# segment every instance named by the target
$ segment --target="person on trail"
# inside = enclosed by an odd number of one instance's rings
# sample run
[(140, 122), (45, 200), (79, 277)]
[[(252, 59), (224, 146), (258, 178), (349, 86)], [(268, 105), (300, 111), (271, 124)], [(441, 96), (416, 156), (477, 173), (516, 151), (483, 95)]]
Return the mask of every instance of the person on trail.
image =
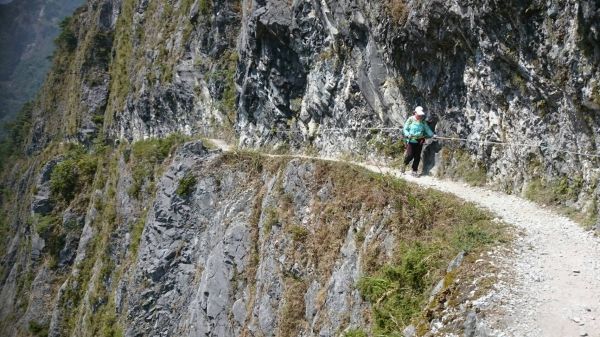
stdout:
[(414, 111), (414, 115), (409, 118), (405, 123), (403, 129), (406, 145), (406, 154), (404, 160), (404, 164), (405, 168), (412, 160), (412, 175), (416, 177), (418, 176), (418, 168), (421, 158), (421, 153), (426, 139), (431, 138), (435, 136), (433, 132), (425, 120), (424, 121), (425, 113), (421, 106), (417, 106)]

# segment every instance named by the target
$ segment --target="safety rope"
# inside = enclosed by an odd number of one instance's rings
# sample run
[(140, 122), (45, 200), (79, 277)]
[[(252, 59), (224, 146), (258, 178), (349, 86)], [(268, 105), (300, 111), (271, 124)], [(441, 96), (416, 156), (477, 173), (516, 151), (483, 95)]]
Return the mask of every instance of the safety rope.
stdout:
[[(548, 150), (561, 153), (566, 153), (585, 157), (596, 158), (600, 158), (600, 153), (589, 153), (565, 150), (550, 146), (539, 144), (516, 143), (484, 140), (478, 140), (454, 137), (446, 137), (436, 136), (435, 140), (456, 141), (461, 141), (486, 145), (516, 146), (545, 149)], [(345, 128), (324, 128), (318, 129), (318, 133), (324, 132), (347, 131), (370, 130), (403, 130), (403, 127), (347, 127)], [(300, 130), (271, 130), (275, 133), (304, 133)]]

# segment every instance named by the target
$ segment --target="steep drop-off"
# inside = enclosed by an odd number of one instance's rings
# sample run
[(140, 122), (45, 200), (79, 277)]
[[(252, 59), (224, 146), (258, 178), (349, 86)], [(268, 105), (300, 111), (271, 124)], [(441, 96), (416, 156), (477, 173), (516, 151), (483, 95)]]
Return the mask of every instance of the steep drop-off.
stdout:
[[(461, 251), (471, 253), (465, 268), (469, 268), (480, 250), (505, 237), (491, 216), (449, 196), (420, 189), (407, 183), (343, 164), (269, 158), (250, 153), (228, 154), (209, 151), (198, 141), (179, 146), (174, 155), (168, 155), (176, 139), (145, 141), (87, 155), (72, 145), (65, 154), (43, 166), (38, 174), (31, 167), (17, 184), (25, 186), (36, 181), (32, 200), (24, 190), (12, 198), (21, 198), (21, 214), (9, 217), (17, 227), (2, 263), (2, 334), (9, 336), (46, 333), (50, 336), (199, 336), (262, 335), (266, 336), (337, 335), (349, 330), (397, 333), (410, 322), (426, 330), (434, 312), (421, 316), (433, 285), (445, 276), (446, 265)], [(463, 303), (471, 295), (450, 283), (435, 304), (456, 301)], [(461, 331), (465, 314), (457, 318), (454, 330)]]

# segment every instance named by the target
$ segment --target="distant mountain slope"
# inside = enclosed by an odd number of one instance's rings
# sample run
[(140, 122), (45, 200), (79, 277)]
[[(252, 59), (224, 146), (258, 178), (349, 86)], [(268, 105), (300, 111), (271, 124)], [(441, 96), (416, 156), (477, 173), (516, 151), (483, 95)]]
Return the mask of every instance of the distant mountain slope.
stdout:
[(64, 1), (48, 0), (27, 0), (9, 1), (0, 1), (0, 120), (11, 119), (25, 102), (32, 99), (42, 84), (51, 63), (49, 59), (54, 49), (53, 39), (58, 35), (60, 21), (73, 12), (75, 8), (82, 4), (84, 0), (68, 0)]

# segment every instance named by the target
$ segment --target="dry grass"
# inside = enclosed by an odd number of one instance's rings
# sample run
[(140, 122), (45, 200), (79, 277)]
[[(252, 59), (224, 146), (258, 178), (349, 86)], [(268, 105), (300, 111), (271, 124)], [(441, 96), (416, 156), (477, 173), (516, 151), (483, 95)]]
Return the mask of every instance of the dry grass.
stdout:
[(302, 328), (305, 323), (304, 319), (305, 311), (305, 306), (304, 295), (307, 290), (307, 285), (305, 281), (290, 277), (286, 281), (285, 291), (283, 295), (283, 306), (278, 325), (279, 329), (278, 336), (285, 337), (299, 336)]
[[(346, 164), (311, 160), (312, 172), (305, 179), (310, 208), (310, 222), (294, 213), (295, 206), (293, 196), (286, 193), (281, 183), (281, 174), (290, 159), (264, 157), (254, 153), (224, 154), (215, 170), (243, 171), (248, 174), (246, 187), (253, 186), (261, 196), (261, 203), (256, 203), (250, 219), (257, 228), (261, 220), (272, 225), (275, 214), (284, 231), (278, 231), (275, 236), (290, 242), (285, 251), (287, 268), (296, 265), (302, 270), (314, 270), (310, 274), (287, 275), (285, 300), (280, 313), (281, 333), (297, 334), (304, 323), (304, 295), (307, 283), (314, 280), (324, 286), (331, 276), (342, 246), (349, 234), (358, 240), (356, 233), (349, 232), (357, 220), (365, 222), (361, 242), (372, 225), (384, 226), (384, 235), (393, 235), (397, 244), (393, 254), (383, 248), (381, 238), (370, 239), (363, 249), (361, 263), (365, 277), (358, 286), (367, 301), (372, 301), (374, 308), (370, 314), (373, 320), (374, 333), (393, 334), (420, 314), (426, 303), (427, 295), (434, 283), (443, 278), (447, 264), (459, 251), (475, 252), (505, 239), (503, 228), (493, 221), (491, 215), (450, 195), (423, 189), (392, 177), (373, 173), (365, 169)], [(276, 200), (276, 213), (272, 204), (262, 209), (262, 199), (266, 194), (264, 182), (279, 176), (280, 180), (269, 194)], [(260, 243), (257, 243), (253, 265), (260, 264)], [(410, 282), (412, 290), (408, 293), (393, 289), (404, 289), (397, 284)], [(319, 193), (325, 185), (330, 187), (324, 198)], [(266, 235), (256, 240), (271, 240), (272, 236)], [(323, 293), (319, 296), (323, 301), (327, 294)]]
[(405, 0), (389, 0), (387, 6), (388, 12), (394, 23), (399, 25), (403, 25), (406, 21), (408, 17), (408, 9)]

